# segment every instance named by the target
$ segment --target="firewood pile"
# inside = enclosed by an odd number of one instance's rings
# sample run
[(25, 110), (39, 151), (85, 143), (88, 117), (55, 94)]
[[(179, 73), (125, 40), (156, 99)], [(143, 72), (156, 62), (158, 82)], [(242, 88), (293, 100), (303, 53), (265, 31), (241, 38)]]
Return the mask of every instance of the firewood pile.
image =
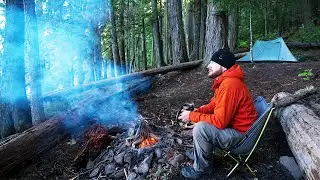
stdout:
[(146, 119), (140, 119), (135, 126), (131, 128), (126, 132), (117, 135), (112, 143), (105, 149), (102, 152), (93, 162), (88, 163), (85, 171), (77, 175), (74, 179), (78, 178), (95, 179), (137, 179), (141, 178), (164, 179), (168, 178), (170, 172), (172, 172), (173, 168), (178, 168), (178, 166), (185, 162), (185, 157), (177, 151), (191, 146), (192, 142), (192, 137), (181, 137), (181, 135), (176, 133), (167, 125), (162, 127), (151, 124)]

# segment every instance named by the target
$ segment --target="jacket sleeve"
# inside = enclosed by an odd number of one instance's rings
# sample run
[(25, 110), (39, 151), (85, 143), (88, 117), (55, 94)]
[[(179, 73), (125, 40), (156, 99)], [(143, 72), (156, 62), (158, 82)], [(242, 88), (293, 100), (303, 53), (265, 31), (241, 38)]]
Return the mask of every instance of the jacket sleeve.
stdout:
[(202, 106), (198, 108), (196, 112), (199, 112), (205, 114), (212, 114), (214, 112), (215, 104), (215, 99), (216, 98), (212, 97), (210, 103)]
[(216, 96), (215, 102), (214, 113), (208, 114), (207, 114), (200, 112), (191, 112), (189, 117), (191, 121), (196, 123), (200, 121), (204, 121), (209, 123), (220, 129), (222, 129), (226, 128), (230, 124), (234, 114), (235, 114), (237, 108), (238, 102), (236, 102), (239, 97), (238, 93), (236, 89), (221, 87), (217, 93)]

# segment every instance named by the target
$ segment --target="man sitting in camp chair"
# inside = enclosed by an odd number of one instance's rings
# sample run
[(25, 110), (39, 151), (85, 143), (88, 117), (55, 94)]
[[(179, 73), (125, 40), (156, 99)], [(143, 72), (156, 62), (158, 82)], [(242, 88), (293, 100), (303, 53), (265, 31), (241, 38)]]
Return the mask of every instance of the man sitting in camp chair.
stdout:
[(187, 156), (194, 161), (193, 166), (187, 166), (182, 169), (182, 175), (188, 178), (197, 178), (210, 170), (208, 159), (208, 157), (212, 152), (214, 147), (218, 147), (226, 149), (240, 141), (244, 136), (244, 134), (254, 122), (257, 117), (257, 113), (255, 109), (253, 100), (247, 87), (244, 81), (244, 73), (239, 65), (235, 64), (235, 57), (229, 50), (218, 50), (212, 57), (210, 64), (207, 66), (208, 70), (208, 77), (213, 79), (213, 85), (212, 90), (215, 91), (214, 95), (209, 104), (204, 105), (193, 111), (183, 111), (178, 118), (179, 119), (185, 122), (192, 122), (196, 123), (193, 132), (193, 143), (194, 151), (185, 153)]

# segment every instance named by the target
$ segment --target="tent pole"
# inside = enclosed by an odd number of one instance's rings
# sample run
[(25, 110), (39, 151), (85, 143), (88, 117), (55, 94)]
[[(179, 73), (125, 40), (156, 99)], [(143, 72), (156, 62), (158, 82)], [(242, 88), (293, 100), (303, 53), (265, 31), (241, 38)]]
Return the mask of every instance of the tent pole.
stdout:
[(252, 13), (251, 8), (252, 10), (251, 1), (251, 0), (250, 1), (250, 59), (251, 63), (253, 63), (253, 59), (252, 48), (252, 43), (253, 39), (252, 32)]

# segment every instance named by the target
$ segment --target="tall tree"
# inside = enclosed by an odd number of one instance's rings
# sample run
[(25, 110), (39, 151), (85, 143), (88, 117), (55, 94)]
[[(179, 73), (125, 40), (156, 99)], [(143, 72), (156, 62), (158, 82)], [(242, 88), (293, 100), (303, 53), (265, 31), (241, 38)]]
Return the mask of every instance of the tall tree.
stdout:
[(118, 44), (118, 39), (117, 37), (115, 16), (114, 9), (114, 4), (113, 0), (111, 0), (110, 3), (111, 3), (110, 10), (110, 14), (111, 30), (111, 32), (112, 48), (114, 63), (115, 61), (115, 74), (118, 75), (119, 75), (121, 71), (120, 68), (121, 65), (120, 60)]
[(157, 7), (157, 0), (152, 0), (152, 25), (153, 23), (152, 27), (153, 33), (154, 45), (156, 61), (156, 66), (158, 67), (165, 66), (163, 55), (163, 50), (161, 36), (159, 28), (158, 10)]
[(24, 52), (24, 25), (25, 27), (24, 18), (24, 7), (23, 0), (6, 0), (6, 20), (5, 29), (4, 56), (3, 60), (2, 69), (2, 78), (0, 86), (1, 94), (0, 103), (0, 113), (1, 133), (1, 137), (5, 137), (15, 132), (15, 131), (20, 132), (29, 128), (32, 126), (31, 117), (31, 111), (30, 106), (27, 100), (26, 92), (25, 75)]
[(187, 51), (190, 58), (192, 52), (193, 46), (193, 41), (194, 35), (193, 31), (194, 25), (194, 12), (195, 14), (194, 7), (194, 2), (192, 1), (188, 1), (186, 5), (186, 12), (187, 14), (185, 18), (186, 20), (185, 19), (186, 24), (185, 25), (186, 31), (187, 47)]
[(171, 32), (172, 48), (173, 60), (173, 64), (176, 64), (182, 62), (187, 62), (188, 60), (186, 45), (185, 40), (185, 35), (183, 27), (182, 14), (182, 5), (181, 0), (169, 0), (170, 14), (170, 24)]
[(147, 68), (147, 57), (146, 42), (145, 27), (144, 17), (142, 20), (142, 51), (143, 65), (143, 69), (146, 70)]
[(220, 12), (219, 11), (219, 3), (218, 3), (211, 1), (209, 3), (208, 1), (207, 21), (206, 19), (207, 24), (205, 40), (205, 52), (204, 61), (207, 62), (203, 64), (207, 64), (210, 60), (213, 54), (213, 53), (222, 48), (225, 47), (226, 42), (225, 40), (226, 34), (226, 30), (224, 24), (224, 13)]
[(119, 52), (121, 67), (121, 71), (123, 75), (126, 71), (126, 67), (125, 50), (125, 43), (124, 38), (125, 34), (124, 27), (124, 11), (125, 5), (124, 0), (120, 0), (119, 13), (119, 34), (120, 32), (119, 41)]
[(190, 57), (191, 60), (198, 60), (199, 58), (200, 45), (200, 41), (201, 17), (201, 0), (195, 0), (194, 3), (194, 19), (193, 42), (193, 49), (191, 54)]
[(232, 52), (234, 50), (236, 46), (237, 41), (238, 25), (238, 19), (239, 11), (237, 6), (235, 6), (230, 8), (228, 19), (229, 23), (228, 30), (228, 46)]
[(200, 57), (198, 57), (202, 59), (204, 57), (205, 43), (206, 26), (207, 9), (207, 0), (201, 0), (201, 17), (200, 34)]
[(42, 98), (41, 69), (40, 71), (41, 66), (39, 54), (38, 30), (37, 20), (35, 10), (35, 0), (24, 0), (25, 10), (25, 46), (26, 50), (25, 54), (30, 67), (29, 71), (30, 75), (30, 90), (31, 88), (30, 97), (31, 111), (32, 119), (32, 123), (35, 125), (45, 121), (45, 117)]

